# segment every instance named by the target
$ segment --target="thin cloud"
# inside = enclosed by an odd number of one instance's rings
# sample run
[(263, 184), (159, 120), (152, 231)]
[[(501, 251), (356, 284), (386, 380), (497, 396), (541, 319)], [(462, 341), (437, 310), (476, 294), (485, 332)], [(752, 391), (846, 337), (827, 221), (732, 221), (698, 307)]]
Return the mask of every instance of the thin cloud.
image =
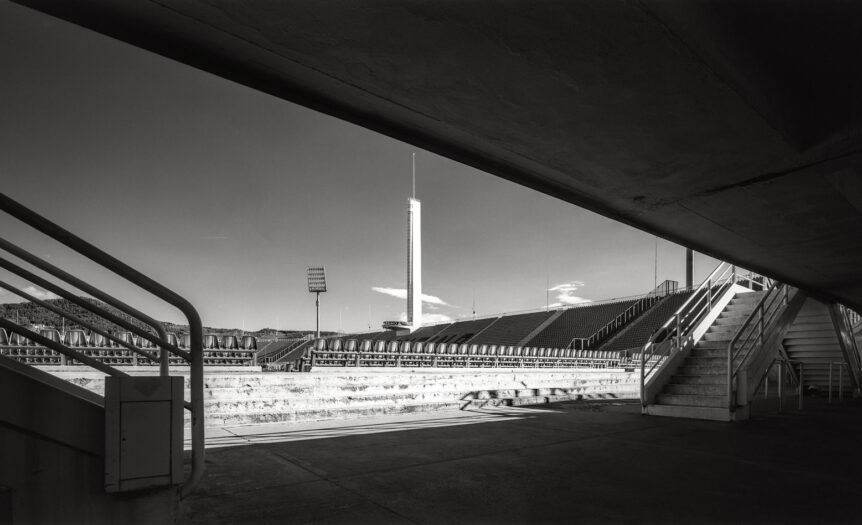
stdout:
[(550, 292), (556, 292), (556, 302), (548, 306), (551, 307), (558, 307), (592, 302), (592, 300), (581, 297), (574, 293), (586, 285), (580, 281), (572, 281), (565, 283), (561, 283), (547, 289)]
[[(453, 320), (453, 318), (449, 316), (444, 314), (432, 313), (423, 313), (422, 318), (423, 324), (430, 324), (451, 323)], [(401, 312), (399, 315), (399, 321), (403, 322), (407, 322), (407, 316), (406, 312)]]
[[(372, 291), (401, 299), (407, 299), (407, 290), (400, 288), (376, 287), (372, 287)], [(422, 294), (421, 298), (423, 303), (442, 306), (453, 306), (438, 297), (426, 294)]]
[[(22, 291), (40, 300), (45, 300), (58, 299), (59, 296), (51, 292), (36, 287), (32, 285), (29, 285), (22, 289)], [(26, 302), (27, 300), (10, 292), (4, 290), (0, 290), (0, 295), (5, 296), (9, 296), (7, 303), (15, 303)]]

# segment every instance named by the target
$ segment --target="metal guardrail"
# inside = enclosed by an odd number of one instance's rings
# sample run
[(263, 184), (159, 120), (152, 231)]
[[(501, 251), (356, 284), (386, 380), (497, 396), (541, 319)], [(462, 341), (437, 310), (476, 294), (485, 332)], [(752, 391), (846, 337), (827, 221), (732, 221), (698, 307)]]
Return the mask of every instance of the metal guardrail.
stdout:
[(798, 290), (786, 284), (778, 282), (773, 282), (764, 295), (734, 335), (728, 345), (727, 358), (727, 405), (729, 410), (733, 410), (736, 405), (734, 384), (741, 370), (755, 350), (764, 346), (768, 334), (777, 329), (782, 321), (782, 316), (786, 310), (792, 297)]
[[(152, 327), (157, 335), (148, 332), (103, 308), (83, 300), (71, 293), (0, 257), (0, 266), (134, 333), (156, 345), (159, 349), (160, 375), (168, 375), (169, 352), (190, 363), (190, 384), (191, 400), (184, 405), (192, 413), (192, 460), (191, 471), (181, 489), (181, 497), (187, 496), (202, 479), (204, 471), (204, 448), (205, 442), (203, 392), (203, 348), (202, 325), (198, 312), (188, 301), (174, 292), (56, 224), (0, 193), (0, 210), (84, 256), (117, 275), (179, 309), (187, 319), (190, 333), (190, 351), (181, 350), (169, 341), (165, 329), (158, 322), (132, 307), (9, 242), (0, 238), (0, 248), (136, 319)], [(6, 319), (0, 319), (0, 326), (11, 333), (16, 333), (28, 339), (112, 376), (129, 375), (63, 344), (45, 337)], [(19, 295), (24, 292), (20, 290), (10, 290)]]
[(392, 342), (369, 349), (316, 348), (326, 346), (326, 341), (318, 340), (309, 354), (311, 367), (339, 366), (412, 367), (510, 368), (533, 367), (545, 368), (560, 367), (614, 368), (629, 365), (631, 359), (615, 352), (592, 350), (583, 350), (468, 344), (431, 344), (418, 343), (414, 345)]
[(635, 318), (649, 309), (671, 292), (664, 295), (653, 294), (652, 292), (635, 302), (623, 312), (618, 315), (604, 326), (588, 337), (584, 338), (574, 338), (568, 346), (577, 350), (591, 349), (596, 347), (607, 339), (611, 335), (615, 334), (620, 328), (626, 325)]
[(298, 339), (279, 351), (273, 354), (264, 356), (260, 360), (260, 364), (271, 364), (276, 362), (291, 352), (297, 349), (301, 345), (313, 339), (313, 336), (309, 334)]

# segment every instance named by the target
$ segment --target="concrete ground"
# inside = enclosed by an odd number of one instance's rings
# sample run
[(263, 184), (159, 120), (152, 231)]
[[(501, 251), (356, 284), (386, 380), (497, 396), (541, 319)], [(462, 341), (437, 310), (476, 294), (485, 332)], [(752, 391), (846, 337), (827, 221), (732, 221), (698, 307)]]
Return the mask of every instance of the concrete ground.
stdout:
[(862, 446), (862, 402), (849, 400), (829, 406), (824, 399), (806, 399), (805, 410), (777, 414), (774, 400), (756, 402), (752, 421), (734, 424), (642, 416), (636, 403), (569, 402), (533, 408), (501, 408), (388, 417), (316, 424), (273, 424), (210, 429), (206, 480), (181, 506), (182, 524), (374, 523), (862, 523)]

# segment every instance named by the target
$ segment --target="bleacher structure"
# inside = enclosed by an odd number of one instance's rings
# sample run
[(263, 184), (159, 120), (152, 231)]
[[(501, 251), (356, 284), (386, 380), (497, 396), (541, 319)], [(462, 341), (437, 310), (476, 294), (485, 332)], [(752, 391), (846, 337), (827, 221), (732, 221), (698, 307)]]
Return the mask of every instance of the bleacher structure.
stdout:
[[(38, 331), (42, 337), (76, 350), (86, 356), (106, 364), (121, 366), (159, 366), (159, 359), (153, 354), (136, 352), (98, 333), (87, 334), (84, 330), (69, 330), (62, 334), (57, 329), (43, 329)], [(204, 336), (203, 345), (203, 366), (251, 366), (257, 363), (256, 350), (257, 340), (252, 336), (243, 336), (241, 338), (231, 335), (220, 337), (210, 334)], [(4, 329), (0, 328), (0, 356), (4, 356), (25, 364), (67, 366), (82, 365), (83, 363), (54, 350), (15, 333), (8, 335)], [(114, 336), (120, 341), (149, 353), (157, 348), (153, 342), (129, 332), (122, 332)], [(168, 334), (167, 341), (181, 349), (190, 349), (190, 339), (187, 334), (176, 335)], [(180, 356), (170, 356), (170, 365), (180, 365), (185, 362)]]
[[(671, 299), (679, 297), (676, 281), (665, 281), (653, 291), (642, 296), (587, 304), (561, 309), (502, 315), (422, 327), (410, 334), (398, 336), (393, 331), (324, 338), (309, 346), (293, 369), (306, 370), (310, 367), (343, 366), (496, 367), (593, 367), (628, 366), (630, 353), (609, 351), (601, 344), (638, 321), (657, 305), (678, 303)], [(653, 334), (636, 331), (634, 336), (643, 344)]]

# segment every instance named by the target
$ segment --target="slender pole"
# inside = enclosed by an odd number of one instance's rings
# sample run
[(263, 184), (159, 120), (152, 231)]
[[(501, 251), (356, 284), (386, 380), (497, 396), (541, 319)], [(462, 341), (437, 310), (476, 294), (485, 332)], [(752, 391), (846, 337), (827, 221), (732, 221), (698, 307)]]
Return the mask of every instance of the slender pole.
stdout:
[(778, 367), (778, 412), (781, 413), (783, 406), (783, 399), (782, 397), (783, 393), (784, 371), (783, 362), (779, 360)]
[(318, 340), (320, 337), (320, 301), (319, 296), (320, 298), (320, 292), (316, 292), (316, 329), (315, 333)]
[(686, 248), (686, 289), (691, 290), (693, 287), (693, 250), (690, 248)]
[(798, 392), (798, 405), (800, 412), (803, 408), (803, 393), (804, 387), (803, 389), (804, 381), (804, 363), (800, 362)]

